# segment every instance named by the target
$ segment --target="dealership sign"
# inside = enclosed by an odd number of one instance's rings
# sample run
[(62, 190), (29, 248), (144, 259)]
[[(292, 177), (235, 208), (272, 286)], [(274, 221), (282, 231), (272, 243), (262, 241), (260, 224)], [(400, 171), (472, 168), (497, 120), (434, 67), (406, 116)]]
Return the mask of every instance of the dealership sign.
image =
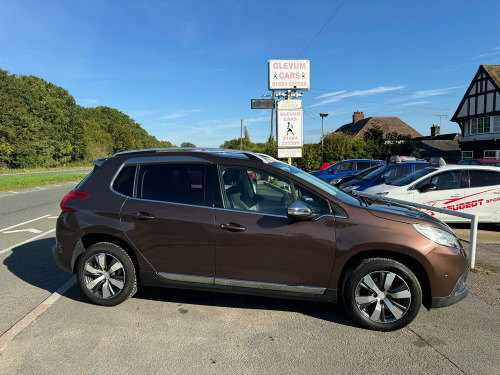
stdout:
[[(302, 100), (285, 100), (278, 102), (277, 119), (277, 141), (278, 151), (285, 149), (296, 149), (293, 155), (285, 157), (301, 157), (303, 142), (303, 121)], [(300, 150), (300, 156), (298, 154)]]
[(310, 89), (310, 64), (309, 60), (268, 60), (268, 74), (269, 72), (268, 80), (269, 90), (300, 90), (305, 91)]

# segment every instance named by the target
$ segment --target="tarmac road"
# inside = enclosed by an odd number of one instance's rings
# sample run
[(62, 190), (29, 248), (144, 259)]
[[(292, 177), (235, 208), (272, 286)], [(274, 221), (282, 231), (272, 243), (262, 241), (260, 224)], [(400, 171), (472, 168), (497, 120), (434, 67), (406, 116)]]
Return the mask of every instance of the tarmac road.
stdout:
[[(0, 374), (102, 374), (106, 373), (211, 374), (326, 374), (338, 373), (389, 374), (500, 374), (500, 272), (489, 275), (470, 273), (468, 282), (472, 292), (465, 300), (451, 307), (427, 311), (423, 308), (415, 321), (407, 328), (391, 333), (372, 332), (353, 326), (341, 307), (328, 304), (214, 293), (152, 288), (144, 288), (133, 298), (117, 307), (105, 308), (90, 304), (77, 285), (72, 286), (29, 325), (10, 341), (0, 354)], [(7, 330), (50, 296), (72, 277), (54, 265), (51, 252), (53, 242), (55, 218), (59, 213), (59, 201), (75, 184), (66, 184), (0, 195), (0, 344)], [(479, 235), (477, 263), (494, 266), (500, 257), (500, 246), (496, 243), (482, 243)]]

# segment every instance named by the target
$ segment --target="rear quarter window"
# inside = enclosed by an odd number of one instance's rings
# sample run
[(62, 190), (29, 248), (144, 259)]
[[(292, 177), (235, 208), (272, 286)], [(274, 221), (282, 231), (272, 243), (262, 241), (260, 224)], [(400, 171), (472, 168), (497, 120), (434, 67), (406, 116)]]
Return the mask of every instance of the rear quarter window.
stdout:
[(133, 189), (135, 176), (136, 166), (125, 166), (120, 172), (113, 182), (113, 189), (118, 192), (124, 195), (129, 196), (133, 196)]

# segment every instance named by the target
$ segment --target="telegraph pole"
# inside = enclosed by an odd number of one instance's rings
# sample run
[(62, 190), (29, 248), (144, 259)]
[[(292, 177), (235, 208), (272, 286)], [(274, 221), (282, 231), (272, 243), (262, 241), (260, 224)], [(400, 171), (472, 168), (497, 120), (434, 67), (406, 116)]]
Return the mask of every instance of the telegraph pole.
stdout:
[[(274, 107), (271, 112), (271, 125), (270, 140), (273, 139), (273, 135), (274, 117)], [(274, 104), (275, 93), (274, 89), (273, 91), (272, 89), (272, 98)]]
[(324, 162), (324, 117), (326, 117), (330, 114), (326, 113), (320, 113), (320, 115), (322, 119), (321, 139), (321, 143), (322, 159), (322, 165)]
[(243, 132), (243, 119), (241, 119), (241, 123), (240, 136), (240, 150), (242, 150), (242, 146)]

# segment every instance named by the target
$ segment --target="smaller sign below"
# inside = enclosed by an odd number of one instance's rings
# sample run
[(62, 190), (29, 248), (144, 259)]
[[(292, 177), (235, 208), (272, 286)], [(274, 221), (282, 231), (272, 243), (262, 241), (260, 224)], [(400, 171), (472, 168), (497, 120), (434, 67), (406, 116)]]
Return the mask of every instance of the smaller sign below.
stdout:
[(298, 158), (302, 157), (302, 148), (278, 148), (278, 158), (291, 158), (298, 157)]
[(251, 109), (274, 109), (275, 107), (275, 100), (273, 99), (251, 99)]
[(278, 110), (297, 109), (302, 109), (302, 100), (280, 100), (282, 101), (278, 101)]

